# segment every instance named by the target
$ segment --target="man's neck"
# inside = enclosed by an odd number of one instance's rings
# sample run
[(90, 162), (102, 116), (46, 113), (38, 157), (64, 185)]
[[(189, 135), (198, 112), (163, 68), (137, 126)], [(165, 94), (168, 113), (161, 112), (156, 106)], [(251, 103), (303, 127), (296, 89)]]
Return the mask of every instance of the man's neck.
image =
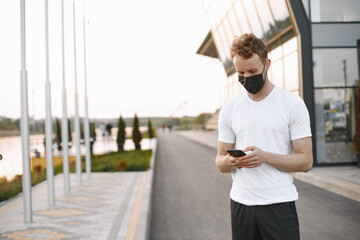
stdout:
[(267, 79), (262, 89), (256, 94), (252, 94), (248, 92), (247, 93), (250, 99), (251, 99), (256, 102), (259, 102), (266, 98), (270, 93), (273, 89), (275, 85), (272, 83)]

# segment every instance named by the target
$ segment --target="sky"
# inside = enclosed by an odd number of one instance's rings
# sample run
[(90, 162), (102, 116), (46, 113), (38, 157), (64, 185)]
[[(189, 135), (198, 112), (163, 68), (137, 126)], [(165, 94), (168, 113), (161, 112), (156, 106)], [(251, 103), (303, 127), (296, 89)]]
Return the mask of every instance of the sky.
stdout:
[[(68, 116), (73, 116), (75, 107), (75, 75), (77, 80), (80, 117), (85, 115), (85, 84), (83, 14), (85, 15), (86, 75), (88, 90), (89, 118), (102, 118), (133, 117), (135, 113), (140, 117), (161, 116), (195, 116), (203, 112), (214, 112), (223, 103), (226, 77), (223, 67), (218, 60), (195, 54), (210, 29), (201, 0), (154, 0), (150, 1), (144, 0), (129, 1), (121, 0), (75, 0), (76, 56), (76, 72), (75, 70), (73, 14), (73, 0), (64, 0), (65, 30), (64, 42), (65, 48), (65, 83), (67, 91)], [(0, 116), (16, 118), (21, 117), (20, 94), (21, 48), (20, 37), (20, 1), (8, 0), (0, 0), (0, 28), (1, 32), (0, 45)], [(45, 25), (45, 1), (33, 0), (26, 0), (26, 67), (28, 75), (28, 102), (29, 116), (39, 119), (45, 117), (45, 84), (46, 78)], [(62, 96), (63, 80), (61, 18), (61, 0), (49, 1), (49, 79), (51, 83), (51, 111), (53, 117), (62, 117)]]

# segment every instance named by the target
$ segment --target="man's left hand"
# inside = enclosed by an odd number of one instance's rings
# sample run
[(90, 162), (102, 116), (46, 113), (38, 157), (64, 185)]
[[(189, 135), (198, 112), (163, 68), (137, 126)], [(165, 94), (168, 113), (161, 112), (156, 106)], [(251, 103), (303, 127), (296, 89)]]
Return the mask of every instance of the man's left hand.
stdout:
[(252, 152), (242, 157), (241, 158), (241, 163), (242, 167), (249, 168), (253, 168), (261, 166), (264, 162), (265, 164), (266, 156), (266, 152), (263, 151), (255, 146), (247, 146), (243, 151), (245, 152), (252, 151)]

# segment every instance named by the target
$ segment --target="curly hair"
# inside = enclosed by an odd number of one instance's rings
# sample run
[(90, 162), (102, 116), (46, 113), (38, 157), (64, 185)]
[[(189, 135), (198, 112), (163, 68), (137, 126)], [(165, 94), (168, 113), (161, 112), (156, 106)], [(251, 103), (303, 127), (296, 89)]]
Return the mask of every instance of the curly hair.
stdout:
[(260, 57), (264, 62), (267, 58), (268, 52), (268, 50), (266, 46), (261, 39), (257, 38), (254, 34), (250, 33), (247, 33), (239, 37), (237, 36), (236, 35), (231, 45), (230, 50), (232, 60), (237, 54), (245, 59), (251, 58), (254, 53), (260, 56)]

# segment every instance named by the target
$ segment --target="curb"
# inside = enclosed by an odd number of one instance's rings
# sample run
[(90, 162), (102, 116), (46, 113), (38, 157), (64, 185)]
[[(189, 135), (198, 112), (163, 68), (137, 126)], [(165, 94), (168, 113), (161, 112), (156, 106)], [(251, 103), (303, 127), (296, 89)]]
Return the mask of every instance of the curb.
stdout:
[(292, 173), (293, 177), (298, 180), (326, 190), (343, 196), (349, 198), (358, 202), (360, 202), (360, 187), (354, 184), (330, 177), (318, 174), (311, 172), (305, 173), (295, 172), (297, 173)]
[(139, 218), (137, 225), (135, 237), (135, 239), (141, 240), (145, 240), (149, 239), (150, 229), (151, 214), (152, 200), (153, 175), (154, 173), (155, 159), (157, 148), (157, 139), (153, 139), (152, 154), (150, 162), (150, 168), (147, 173), (148, 174), (145, 185), (141, 207)]

